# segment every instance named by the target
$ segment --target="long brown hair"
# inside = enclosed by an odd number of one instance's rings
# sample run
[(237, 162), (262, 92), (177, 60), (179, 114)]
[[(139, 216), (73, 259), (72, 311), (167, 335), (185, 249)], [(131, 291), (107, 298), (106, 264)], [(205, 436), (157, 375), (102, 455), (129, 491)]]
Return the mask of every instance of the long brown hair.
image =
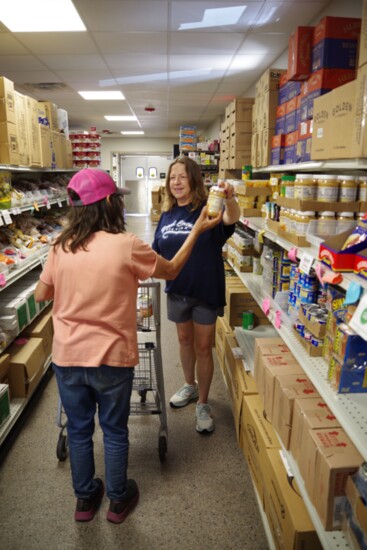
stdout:
[[(98, 202), (85, 206), (70, 207), (67, 214), (66, 221), (66, 226), (52, 245), (56, 246), (61, 245), (62, 249), (66, 252), (70, 251), (74, 253), (79, 249), (87, 250), (87, 246), (92, 237), (95, 232), (100, 231), (116, 234), (125, 232), (124, 203), (122, 197), (117, 194), (113, 194)], [(68, 192), (72, 200), (79, 200), (79, 195), (74, 191), (69, 188)]]
[(177, 164), (182, 164), (185, 168), (188, 178), (190, 188), (192, 195), (191, 206), (191, 210), (194, 211), (205, 202), (206, 202), (208, 193), (205, 187), (200, 167), (196, 161), (184, 155), (183, 155), (176, 158), (169, 167), (166, 179), (165, 188), (165, 198), (162, 209), (164, 211), (168, 211), (177, 205), (177, 201), (173, 195), (170, 188), (170, 176), (172, 167)]

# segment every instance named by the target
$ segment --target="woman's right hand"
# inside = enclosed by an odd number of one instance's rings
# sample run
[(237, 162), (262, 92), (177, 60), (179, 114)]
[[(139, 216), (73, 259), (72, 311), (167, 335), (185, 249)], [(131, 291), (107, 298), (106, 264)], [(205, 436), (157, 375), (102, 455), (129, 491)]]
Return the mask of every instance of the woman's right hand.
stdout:
[(208, 217), (207, 206), (204, 206), (201, 212), (199, 217), (193, 227), (193, 230), (197, 230), (199, 233), (203, 233), (203, 232), (213, 228), (220, 223), (222, 219), (223, 214), (221, 211), (216, 217)]

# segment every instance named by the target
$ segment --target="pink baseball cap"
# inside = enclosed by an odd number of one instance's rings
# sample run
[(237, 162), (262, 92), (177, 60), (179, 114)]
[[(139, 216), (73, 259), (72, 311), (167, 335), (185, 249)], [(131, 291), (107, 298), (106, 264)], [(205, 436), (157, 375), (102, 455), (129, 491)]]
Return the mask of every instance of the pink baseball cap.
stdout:
[(127, 187), (118, 188), (110, 175), (101, 169), (87, 168), (79, 171), (72, 177), (68, 184), (67, 189), (71, 189), (79, 195), (80, 200), (74, 200), (70, 199), (72, 206), (80, 206), (89, 205), (104, 199), (110, 195), (117, 194), (130, 194), (132, 190), (125, 188)]

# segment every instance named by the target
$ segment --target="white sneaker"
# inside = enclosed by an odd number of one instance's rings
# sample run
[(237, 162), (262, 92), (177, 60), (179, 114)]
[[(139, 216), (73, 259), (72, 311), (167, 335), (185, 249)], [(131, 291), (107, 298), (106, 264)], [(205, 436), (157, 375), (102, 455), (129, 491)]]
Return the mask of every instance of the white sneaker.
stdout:
[(196, 430), (200, 433), (206, 432), (209, 433), (215, 430), (214, 421), (212, 415), (212, 411), (210, 405), (202, 403), (198, 403), (196, 406)]
[(198, 391), (197, 384), (193, 385), (186, 384), (185, 382), (184, 386), (179, 389), (170, 399), (170, 405), (175, 408), (183, 407), (187, 405), (189, 402), (198, 398)]

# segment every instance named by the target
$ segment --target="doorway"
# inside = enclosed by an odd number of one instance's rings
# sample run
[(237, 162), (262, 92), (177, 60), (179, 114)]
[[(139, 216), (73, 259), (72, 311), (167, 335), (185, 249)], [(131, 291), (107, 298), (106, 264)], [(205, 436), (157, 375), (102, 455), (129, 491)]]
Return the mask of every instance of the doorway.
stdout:
[(160, 184), (161, 180), (165, 181), (165, 176), (172, 161), (172, 157), (155, 155), (150, 156), (136, 155), (127, 155), (119, 154), (117, 165), (118, 166), (117, 185), (129, 188), (132, 194), (124, 196), (126, 214), (135, 215), (146, 216), (150, 214), (152, 204), (151, 197), (151, 192), (154, 186)]

